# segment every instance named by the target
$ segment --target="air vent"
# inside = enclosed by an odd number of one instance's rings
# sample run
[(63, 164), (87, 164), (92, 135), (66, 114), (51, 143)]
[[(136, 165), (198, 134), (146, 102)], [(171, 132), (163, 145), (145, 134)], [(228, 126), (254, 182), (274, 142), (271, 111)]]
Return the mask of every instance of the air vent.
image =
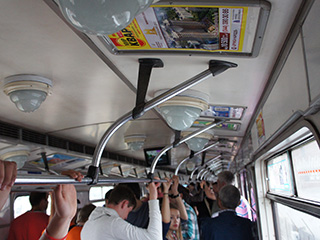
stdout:
[(69, 142), (69, 150), (77, 152), (84, 152), (84, 145), (78, 144), (79, 143)]
[(48, 136), (48, 145), (54, 147), (60, 148), (63, 149), (67, 149), (67, 141), (63, 139), (52, 136)]
[(0, 135), (13, 138), (18, 139), (19, 139), (20, 133), (20, 132), (19, 128), (16, 127), (12, 125), (10, 125), (6, 123), (0, 122)]
[(22, 140), (29, 142), (36, 143), (44, 145), (47, 145), (46, 139), (46, 135), (35, 132), (30, 130), (22, 129)]
[[(51, 136), (37, 132), (31, 130), (18, 127), (19, 126), (12, 125), (8, 123), (0, 122), (0, 137), (6, 137), (14, 139), (22, 140), (26, 142), (39, 144), (41, 145), (53, 147), (60, 149), (69, 150), (75, 152), (91, 155), (93, 155), (95, 148), (91, 146), (88, 146), (53, 136)], [(132, 164), (136, 164), (141, 166), (145, 166), (145, 162), (137, 159), (127, 157), (109, 152), (105, 151), (102, 153), (102, 157), (114, 160)]]

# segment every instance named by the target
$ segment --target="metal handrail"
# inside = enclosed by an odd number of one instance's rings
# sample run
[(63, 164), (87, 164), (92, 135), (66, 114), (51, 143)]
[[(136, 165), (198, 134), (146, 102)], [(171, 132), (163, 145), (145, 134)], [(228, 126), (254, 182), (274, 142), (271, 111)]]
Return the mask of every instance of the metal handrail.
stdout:
[(182, 164), (188, 160), (189, 160), (205, 151), (219, 144), (220, 143), (219, 141), (210, 145), (195, 153), (192, 158), (188, 157), (184, 159), (181, 161), (180, 162), (177, 167), (176, 166), (175, 173), (173, 174), (178, 175), (179, 170)]
[(160, 158), (164, 153), (173, 148), (173, 147), (181, 144), (202, 133), (226, 121), (225, 118), (224, 120), (220, 120), (220, 121), (216, 123), (214, 122), (205, 127), (198, 130), (194, 132), (179, 140), (178, 143), (173, 143), (164, 147), (164, 149), (162, 149), (154, 159), (151, 165), (150, 174), (153, 174), (155, 170), (155, 167)]
[[(89, 177), (85, 177), (79, 182), (66, 176), (60, 175), (50, 175), (28, 174), (24, 174), (22, 175), (18, 175), (15, 181), (15, 185), (47, 185), (66, 184), (83, 185), (87, 185), (91, 183), (92, 179)], [(119, 177), (119, 178), (99, 176), (99, 178), (97, 184), (120, 183), (132, 182), (139, 183), (149, 183), (153, 181), (154, 182), (165, 182), (168, 180), (164, 180), (145, 178), (123, 178)]]
[[(215, 76), (219, 74), (232, 67), (236, 67), (238, 65), (233, 63), (224, 61), (217, 61), (211, 60), (209, 63), (209, 69), (206, 70), (186, 81), (158, 96), (149, 101), (145, 104), (140, 116), (141, 116), (147, 111), (153, 108), (175, 96), (190, 88), (204, 80), (211, 75)], [(118, 120), (112, 124), (102, 137), (99, 142), (94, 152), (92, 163), (88, 170), (87, 177), (90, 177), (92, 180), (91, 184), (96, 183), (98, 176), (98, 167), (100, 163), (102, 154), (108, 141), (115, 132), (118, 129), (122, 126), (127, 122), (133, 119), (132, 113), (131, 111), (124, 115)], [(154, 171), (155, 163), (153, 167), (152, 174)]]

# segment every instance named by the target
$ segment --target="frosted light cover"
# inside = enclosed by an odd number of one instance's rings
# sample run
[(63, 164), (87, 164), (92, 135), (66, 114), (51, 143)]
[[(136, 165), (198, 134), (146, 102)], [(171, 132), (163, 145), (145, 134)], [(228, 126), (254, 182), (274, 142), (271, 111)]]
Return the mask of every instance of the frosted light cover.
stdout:
[(194, 122), (199, 116), (202, 110), (198, 108), (185, 106), (161, 106), (159, 109), (160, 113), (166, 121), (170, 127), (176, 130), (181, 131), (190, 128), (191, 126)]
[(128, 143), (129, 148), (133, 151), (136, 151), (141, 150), (144, 145), (144, 141), (140, 141), (138, 142), (132, 142)]
[(96, 35), (107, 35), (115, 33), (121, 30), (130, 24), (137, 15), (147, 9), (152, 4), (153, 0), (79, 0), (58, 0), (61, 12), (68, 22), (74, 27), (84, 33)]
[(201, 138), (195, 137), (190, 139), (185, 143), (188, 145), (189, 149), (195, 152), (202, 150), (204, 147), (209, 141), (209, 139), (205, 138)]
[(21, 169), (24, 165), (24, 163), (28, 160), (28, 156), (26, 155), (17, 155), (19, 156), (14, 156), (7, 158), (6, 157), (6, 161), (16, 162), (17, 164), (17, 169)]
[(16, 90), (18, 91), (11, 92), (9, 95), (12, 102), (15, 103), (16, 107), (21, 111), (26, 112), (32, 112), (39, 108), (42, 102), (46, 99), (47, 93), (42, 91), (36, 90)]

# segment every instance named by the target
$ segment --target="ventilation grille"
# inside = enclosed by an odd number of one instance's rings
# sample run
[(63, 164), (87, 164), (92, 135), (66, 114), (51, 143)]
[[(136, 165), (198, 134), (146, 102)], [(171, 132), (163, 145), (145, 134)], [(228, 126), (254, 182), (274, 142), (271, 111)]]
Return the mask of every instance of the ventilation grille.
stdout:
[(19, 131), (21, 130), (13, 126), (6, 123), (0, 122), (0, 135), (7, 137), (13, 138), (15, 139), (19, 139), (20, 134)]
[[(44, 134), (27, 129), (22, 128), (17, 126), (6, 123), (0, 121), (0, 136), (6, 137), (14, 139), (22, 140), (26, 142), (38, 144), (57, 148), (76, 152), (91, 155), (93, 155), (95, 149), (94, 147), (85, 145), (71, 141), (61, 138)], [(102, 157), (131, 164), (137, 164), (135, 165), (145, 166), (144, 161), (124, 156), (110, 152), (104, 150)]]

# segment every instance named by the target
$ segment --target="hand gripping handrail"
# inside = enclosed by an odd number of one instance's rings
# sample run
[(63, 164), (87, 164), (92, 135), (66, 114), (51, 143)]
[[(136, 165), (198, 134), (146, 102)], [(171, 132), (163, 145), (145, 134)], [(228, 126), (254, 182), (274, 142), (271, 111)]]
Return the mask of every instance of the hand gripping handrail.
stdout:
[[(55, 175), (23, 174), (19, 174), (16, 179), (15, 181), (15, 185), (47, 185), (66, 184), (83, 185), (87, 185), (91, 183), (92, 179), (88, 177), (83, 178), (80, 183), (77, 181), (66, 176), (60, 175)], [(98, 182), (96, 183), (100, 184), (113, 183), (125, 183), (129, 182), (130, 183), (134, 182), (141, 183), (148, 183), (152, 181), (155, 182), (166, 182), (166, 180), (162, 180), (156, 179), (152, 180), (149, 178), (132, 178), (114, 177), (110, 177), (100, 176)]]
[[(195, 153), (193, 156), (194, 157), (211, 148), (219, 144), (219, 140), (218, 142), (216, 142), (210, 145)], [(173, 174), (178, 175), (179, 170), (183, 163), (187, 161), (187, 160), (191, 160), (193, 158), (188, 157), (186, 158), (181, 161), (180, 162), (177, 167), (176, 166), (175, 173)]]
[(178, 141), (178, 143), (175, 142), (163, 148), (154, 159), (151, 165), (150, 174), (149, 172), (150, 177), (154, 174), (155, 168), (156, 165), (161, 156), (166, 152), (174, 147), (179, 145), (200, 134), (204, 132), (206, 132), (205, 131), (225, 122), (225, 120), (220, 120), (220, 121), (216, 123), (214, 122), (205, 127), (198, 130), (190, 134)]
[[(219, 61), (211, 60), (209, 63), (209, 69), (206, 70), (186, 81), (182, 83), (160, 95), (147, 102), (141, 112), (140, 117), (146, 112), (150, 110), (173, 97), (194, 86), (202, 81), (211, 75), (215, 76), (225, 71), (230, 68), (238, 66), (237, 64), (225, 61)], [(92, 163), (88, 170), (87, 177), (92, 179), (91, 185), (97, 183), (99, 168), (101, 157), (107, 143), (113, 134), (122, 126), (129, 121), (133, 119), (132, 112), (129, 112), (116, 121), (109, 127), (100, 140), (94, 152)]]

